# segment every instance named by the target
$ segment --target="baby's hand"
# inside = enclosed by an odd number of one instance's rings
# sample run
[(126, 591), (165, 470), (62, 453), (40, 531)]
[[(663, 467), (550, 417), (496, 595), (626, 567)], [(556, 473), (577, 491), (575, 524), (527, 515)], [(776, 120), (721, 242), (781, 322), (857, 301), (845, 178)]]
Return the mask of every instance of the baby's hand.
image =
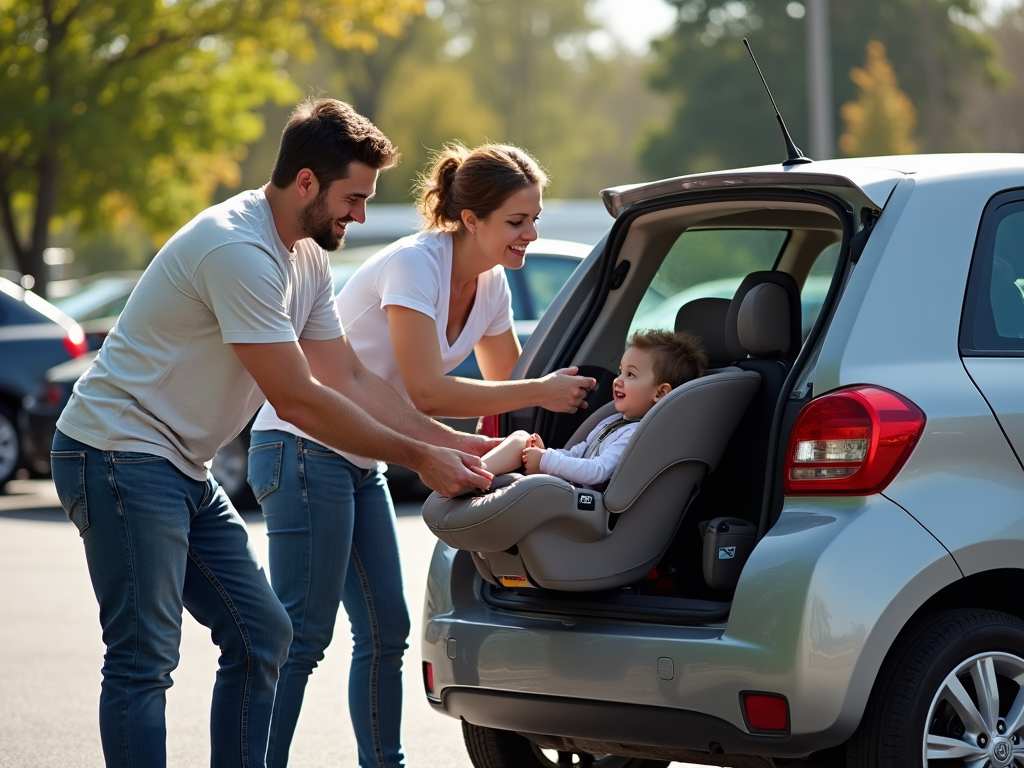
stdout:
[(546, 449), (542, 439), (539, 434), (533, 433), (529, 439), (528, 447), (534, 447), (542, 449)]
[(537, 474), (541, 472), (540, 467), (540, 463), (545, 449), (536, 447), (528, 447), (523, 451), (522, 458), (523, 464), (525, 467), (527, 475)]

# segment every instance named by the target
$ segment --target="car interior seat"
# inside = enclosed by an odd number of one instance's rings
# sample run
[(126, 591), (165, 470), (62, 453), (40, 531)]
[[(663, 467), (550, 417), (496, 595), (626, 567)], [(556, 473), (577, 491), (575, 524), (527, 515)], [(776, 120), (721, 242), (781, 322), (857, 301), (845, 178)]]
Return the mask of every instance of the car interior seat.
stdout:
[(772, 424), (788, 374), (802, 344), (800, 295), (794, 279), (785, 272), (760, 271), (747, 275), (731, 299), (700, 299), (683, 306), (677, 314), (676, 331), (691, 331), (702, 337), (712, 365), (726, 365), (760, 374), (761, 385), (750, 402), (720, 459), (717, 470), (706, 478), (687, 518), (694, 526), (685, 528), (666, 554), (663, 570), (676, 568), (679, 580), (692, 586), (704, 583), (701, 565), (702, 545), (698, 527), (702, 522), (723, 516), (742, 519), (759, 526), (767, 473)]
[[(478, 569), (487, 581), (508, 586), (535, 586), (562, 591), (593, 591), (626, 585), (648, 574), (670, 544), (684, 514), (708, 473), (715, 469), (742, 417), (761, 386), (760, 372), (729, 366), (711, 368), (706, 375), (672, 390), (641, 420), (604, 492), (580, 487), (549, 475), (507, 476), (495, 480), (493, 492), (451, 499), (432, 494), (423, 505), (423, 517), (429, 528), (448, 545), (472, 552)], [(790, 316), (780, 306), (773, 279), (766, 293), (749, 284), (736, 303), (750, 302), (751, 307), (735, 318), (743, 327), (742, 340), (751, 344), (750, 356), (776, 351), (781, 333), (776, 329), (760, 328), (760, 317), (790, 333)], [(723, 307), (733, 302), (716, 299), (687, 311), (708, 322), (688, 329), (701, 336), (713, 365), (719, 365), (732, 350), (728, 345)], [(584, 439), (597, 422), (614, 412), (614, 403), (608, 403), (592, 413), (565, 445), (571, 446)]]

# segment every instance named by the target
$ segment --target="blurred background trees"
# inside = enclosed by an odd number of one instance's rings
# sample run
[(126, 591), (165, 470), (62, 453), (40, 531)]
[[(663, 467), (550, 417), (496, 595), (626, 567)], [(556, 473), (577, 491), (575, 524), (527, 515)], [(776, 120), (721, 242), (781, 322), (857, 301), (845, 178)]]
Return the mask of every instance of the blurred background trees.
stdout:
[[(43, 278), (42, 253), (47, 244), (74, 247), (78, 273), (144, 265), (167, 235), (211, 202), (267, 181), (280, 132), (294, 102), (307, 94), (347, 99), (393, 138), (405, 160), (381, 179), (378, 200), (407, 203), (414, 179), (433, 151), (449, 140), (513, 142), (531, 151), (552, 175), (551, 197), (594, 197), (603, 186), (728, 167), (778, 162), (784, 154), (768, 101), (739, 39), (748, 37), (798, 145), (808, 148), (806, 7), (796, 0), (668, 0), (676, 20), (645, 53), (617, 44), (615, 26), (601, 15), (609, 0), (163, 0), (0, 0), (0, 266)], [(855, 155), (917, 151), (1024, 150), (1024, 0), (1002, 0), (1002, 14), (984, 13), (988, 0), (830, 0), (833, 112), (842, 154)]]

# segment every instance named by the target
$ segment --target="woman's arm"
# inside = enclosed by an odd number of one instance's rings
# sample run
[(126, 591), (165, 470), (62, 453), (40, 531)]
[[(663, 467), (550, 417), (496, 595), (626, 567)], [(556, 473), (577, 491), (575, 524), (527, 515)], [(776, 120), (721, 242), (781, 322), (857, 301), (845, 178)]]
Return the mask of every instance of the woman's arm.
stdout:
[(509, 379), (522, 350), (517, 337), (513, 329), (509, 329), (500, 335), (482, 337), (475, 346), (476, 359), (484, 379), (490, 381), (505, 381)]
[(516, 381), (479, 381), (444, 375), (435, 321), (421, 312), (398, 305), (387, 305), (386, 309), (392, 346), (403, 381), (414, 405), (423, 413), (434, 416), (469, 417), (500, 413), (536, 405), (557, 412), (573, 413), (587, 405), (581, 401), (596, 383), (594, 379), (575, 375), (574, 367), (557, 371), (539, 379)]

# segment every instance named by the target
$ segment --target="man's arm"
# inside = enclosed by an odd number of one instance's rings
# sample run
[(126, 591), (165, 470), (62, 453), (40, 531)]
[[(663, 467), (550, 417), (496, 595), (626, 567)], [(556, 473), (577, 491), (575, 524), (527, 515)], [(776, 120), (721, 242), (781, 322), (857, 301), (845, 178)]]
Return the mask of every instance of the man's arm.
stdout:
[(390, 385), (363, 365), (345, 337), (323, 341), (299, 339), (314, 378), (341, 393), (391, 429), (423, 442), (444, 446), (480, 456), (498, 444), (500, 440), (459, 432), (421, 413), (399, 396)]
[(435, 447), (403, 435), (371, 418), (369, 414), (342, 394), (315, 378), (298, 342), (261, 344), (231, 344), (233, 349), (281, 418), (293, 424), (319, 441), (336, 449), (400, 464), (414, 469), (428, 486), (449, 497), (473, 487), (487, 487), (491, 478), (480, 466), (479, 458), (445, 448)]

